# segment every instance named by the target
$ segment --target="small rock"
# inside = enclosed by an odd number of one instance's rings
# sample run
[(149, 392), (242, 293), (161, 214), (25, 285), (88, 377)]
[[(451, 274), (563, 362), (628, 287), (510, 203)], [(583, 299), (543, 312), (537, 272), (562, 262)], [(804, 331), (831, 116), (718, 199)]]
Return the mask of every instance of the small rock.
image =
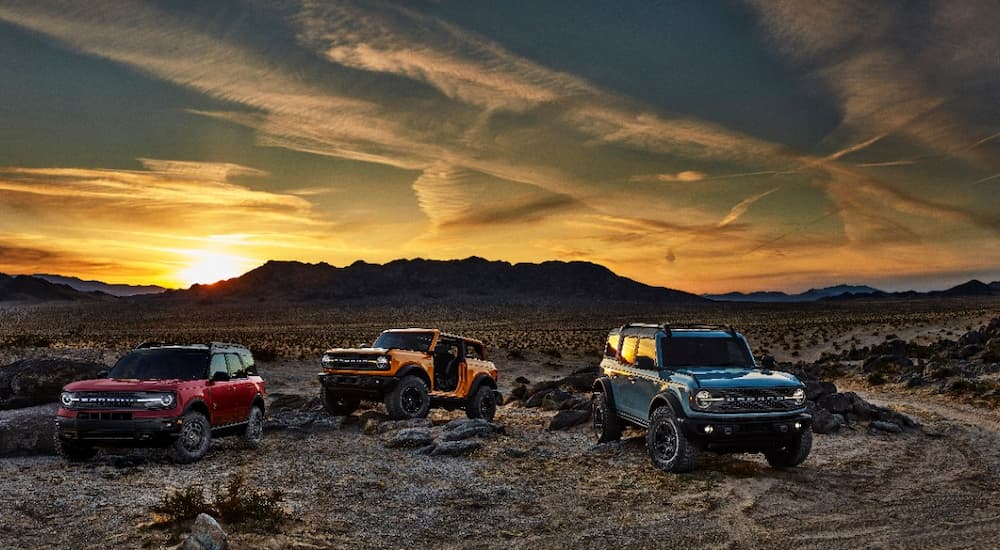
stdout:
[(430, 428), (434, 424), (429, 418), (415, 418), (396, 421), (387, 420), (382, 422), (377, 425), (377, 433), (386, 433), (395, 430), (410, 428)]
[(592, 411), (588, 410), (564, 410), (557, 413), (551, 420), (548, 427), (549, 430), (563, 430), (573, 426), (581, 424), (589, 420)]
[[(511, 391), (510, 396), (511, 400), (523, 400), (526, 396), (528, 387), (522, 383), (517, 386)], [(523, 379), (523, 377), (519, 377), (519, 379)]]
[(891, 433), (900, 433), (904, 430), (897, 424), (893, 422), (879, 421), (874, 421), (870, 424), (872, 428), (878, 430)]
[(558, 410), (562, 408), (560, 405), (571, 398), (573, 395), (560, 389), (555, 389), (546, 393), (541, 403), (541, 408), (544, 410)]
[(527, 407), (538, 407), (542, 405), (543, 400), (548, 393), (552, 389), (540, 391), (532, 394), (530, 394), (530, 388), (529, 393), (530, 395), (524, 404)]
[(446, 423), (443, 429), (441, 438), (445, 441), (458, 441), (468, 439), (475, 436), (486, 437), (505, 433), (505, 428), (504, 424), (492, 423), (481, 418), (477, 419), (459, 418)]
[(458, 441), (445, 441), (437, 444), (430, 454), (433, 456), (459, 456), (468, 454), (481, 448), (482, 444), (475, 440), (462, 440)]
[(528, 455), (528, 451), (522, 449), (510, 448), (506, 448), (501, 451), (503, 455), (512, 458), (522, 458)]
[(517, 376), (519, 377), (515, 378), (515, 383), (523, 385), (527, 385), (530, 384), (530, 380), (523, 376)]
[(215, 519), (211, 516), (202, 512), (197, 517), (192, 527), (192, 531), (185, 542), (183, 548), (185, 550), (224, 550), (228, 549), (228, 538), (226, 533)]
[(386, 443), (386, 447), (391, 448), (411, 448), (424, 447), (433, 443), (433, 437), (429, 429), (425, 428), (408, 428), (400, 431), (390, 440)]

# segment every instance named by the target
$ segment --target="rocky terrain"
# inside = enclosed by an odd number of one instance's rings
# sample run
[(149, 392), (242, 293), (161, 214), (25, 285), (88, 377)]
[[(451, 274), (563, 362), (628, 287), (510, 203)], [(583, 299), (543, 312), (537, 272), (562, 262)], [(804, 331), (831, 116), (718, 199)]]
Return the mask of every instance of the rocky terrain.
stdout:
[[(881, 312), (875, 321), (858, 312), (854, 322), (820, 323), (811, 310), (785, 313), (747, 331), (759, 352), (773, 352), (781, 369), (796, 372), (807, 384), (817, 434), (812, 455), (799, 469), (771, 470), (760, 455), (704, 456), (696, 473), (668, 475), (650, 466), (640, 431), (628, 430), (621, 442), (596, 446), (589, 430), (586, 389), (594, 375), (597, 345), (563, 328), (592, 322), (543, 320), (551, 327), (548, 343), (491, 349), (501, 369), (501, 389), (507, 398), (494, 423), (469, 422), (462, 412), (433, 411), (427, 421), (391, 422), (373, 405), (347, 418), (327, 416), (319, 406), (315, 359), (276, 352), (260, 365), (269, 386), (269, 411), (264, 443), (258, 451), (246, 452), (232, 440), (218, 439), (204, 461), (183, 466), (172, 464), (155, 451), (105, 451), (85, 464), (69, 464), (51, 454), (44, 433), (54, 406), (31, 403), (0, 413), (0, 442), (27, 433), (0, 462), (0, 548), (180, 546), (192, 528), (192, 521), (169, 521), (154, 511), (166, 495), (200, 484), (209, 494), (239, 473), (254, 487), (279, 490), (286, 517), (275, 525), (221, 522), (232, 548), (423, 547), (583, 547), (684, 545), (713, 548), (990, 547), (1000, 525), (1000, 419), (997, 403), (999, 321), (988, 306), (985, 310)], [(76, 360), (60, 376), (80, 376), (117, 356), (115, 347), (69, 345), (53, 330), (47, 346), (5, 346), (0, 352), (0, 400), (21, 399), (21, 388), (42, 388), (29, 373), (50, 373), (43, 360), (56, 357)], [(773, 327), (785, 329), (784, 342), (800, 341), (800, 348), (782, 347)], [(502, 328), (473, 329), (472, 334), (493, 338)], [(353, 340), (370, 338), (369, 329), (355, 326)], [(305, 334), (310, 331), (285, 325), (280, 332)]]

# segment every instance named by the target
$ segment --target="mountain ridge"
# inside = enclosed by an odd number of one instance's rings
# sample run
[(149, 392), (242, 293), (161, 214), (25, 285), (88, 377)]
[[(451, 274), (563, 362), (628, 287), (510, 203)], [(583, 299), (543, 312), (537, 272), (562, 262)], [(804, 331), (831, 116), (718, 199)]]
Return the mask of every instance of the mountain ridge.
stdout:
[(108, 283), (97, 280), (87, 280), (76, 277), (51, 274), (35, 274), (31, 276), (56, 284), (63, 284), (82, 292), (90, 292), (97, 291), (114, 296), (123, 297), (138, 295), (161, 293), (168, 289), (155, 285), (137, 285)]

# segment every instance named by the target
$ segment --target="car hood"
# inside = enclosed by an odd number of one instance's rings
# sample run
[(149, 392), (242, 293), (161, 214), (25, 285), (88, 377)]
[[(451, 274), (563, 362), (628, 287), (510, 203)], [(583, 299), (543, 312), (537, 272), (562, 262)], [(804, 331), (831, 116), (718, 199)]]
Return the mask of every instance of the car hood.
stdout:
[(333, 348), (327, 350), (324, 354), (335, 355), (372, 355), (370, 356), (384, 355), (389, 352), (389, 349), (383, 348)]
[(678, 371), (695, 379), (700, 387), (709, 389), (716, 388), (758, 388), (781, 387), (796, 387), (801, 385), (800, 381), (794, 376), (784, 372), (753, 368), (725, 367), (727, 368), (709, 368), (683, 369)]
[(95, 379), (73, 382), (64, 387), (64, 391), (77, 391), (129, 392), (140, 391), (170, 391), (175, 390), (181, 385), (193, 382), (189, 380), (181, 380), (177, 379), (167, 380), (146, 380), (124, 379)]

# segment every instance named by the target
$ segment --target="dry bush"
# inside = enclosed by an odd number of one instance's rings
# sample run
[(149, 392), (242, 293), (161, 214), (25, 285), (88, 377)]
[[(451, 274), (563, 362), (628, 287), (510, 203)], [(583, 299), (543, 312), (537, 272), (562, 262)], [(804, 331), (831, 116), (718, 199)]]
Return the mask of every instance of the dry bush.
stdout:
[(250, 486), (242, 474), (237, 473), (232, 475), (225, 485), (216, 486), (211, 501), (206, 500), (203, 487), (198, 483), (165, 495), (160, 503), (151, 510), (156, 514), (165, 517), (168, 523), (191, 520), (201, 513), (209, 514), (227, 524), (246, 524), (255, 529), (265, 529), (272, 528), (284, 521), (288, 515), (280, 505), (284, 495), (278, 490), (265, 490)]

